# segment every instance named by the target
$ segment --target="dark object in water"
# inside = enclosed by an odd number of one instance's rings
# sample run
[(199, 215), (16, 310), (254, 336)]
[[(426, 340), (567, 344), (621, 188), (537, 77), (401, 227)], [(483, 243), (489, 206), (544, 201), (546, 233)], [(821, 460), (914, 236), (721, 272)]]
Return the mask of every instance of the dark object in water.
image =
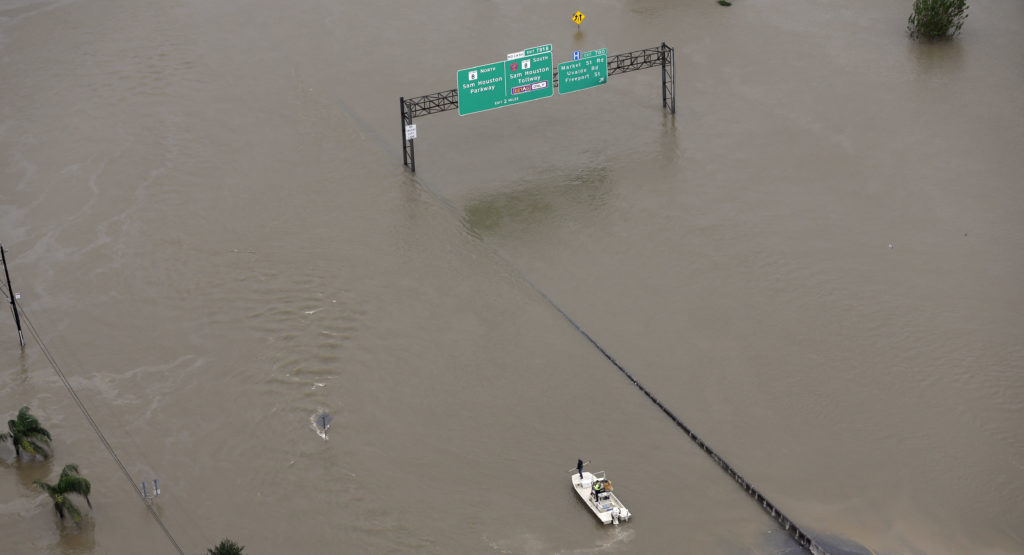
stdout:
[(334, 418), (325, 411), (317, 417), (316, 422), (318, 426), (322, 432), (326, 432), (326, 431), (333, 419)]

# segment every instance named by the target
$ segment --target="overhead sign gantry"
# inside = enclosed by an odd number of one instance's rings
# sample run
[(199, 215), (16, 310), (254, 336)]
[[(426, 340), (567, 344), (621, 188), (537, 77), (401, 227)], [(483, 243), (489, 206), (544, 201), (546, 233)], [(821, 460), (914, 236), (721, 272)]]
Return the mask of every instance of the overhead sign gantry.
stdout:
[[(412, 171), (416, 170), (414, 144), (417, 132), (413, 117), (457, 109), (463, 115), (552, 96), (554, 88), (559, 88), (559, 72), (553, 69), (551, 45), (544, 45), (509, 54), (506, 60), (457, 71), (458, 88), (412, 98), (400, 97), (403, 143), (403, 164)], [(609, 76), (647, 68), (660, 67), (662, 71), (661, 87), (663, 107), (675, 114), (675, 88), (674, 49), (663, 43), (659, 46), (608, 56), (605, 49), (582, 53), (575, 53), (564, 78), (566, 89), (559, 92), (572, 92), (604, 84)]]

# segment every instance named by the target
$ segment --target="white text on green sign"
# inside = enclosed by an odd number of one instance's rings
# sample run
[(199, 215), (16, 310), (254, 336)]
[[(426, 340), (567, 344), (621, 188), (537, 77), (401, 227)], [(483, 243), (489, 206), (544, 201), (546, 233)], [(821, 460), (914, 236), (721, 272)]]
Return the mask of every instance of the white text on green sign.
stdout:
[(508, 54), (505, 62), (498, 62), (457, 71), (459, 116), (552, 96), (553, 92), (553, 66), (551, 45), (544, 45)]
[(564, 94), (573, 92), (603, 84), (607, 82), (607, 48), (583, 53), (578, 59), (558, 64), (559, 94)]

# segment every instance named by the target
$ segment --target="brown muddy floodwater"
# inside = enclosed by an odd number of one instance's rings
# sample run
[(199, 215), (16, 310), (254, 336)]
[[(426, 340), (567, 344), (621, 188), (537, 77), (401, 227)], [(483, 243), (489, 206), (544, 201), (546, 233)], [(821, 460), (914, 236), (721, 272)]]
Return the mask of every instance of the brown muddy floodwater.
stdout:
[[(28, 404), (54, 437), (52, 461), (16, 460), (10, 444), (0, 445), (0, 536), (5, 553), (198, 553), (228, 536), (254, 555), (294, 553), (796, 553), (783, 531), (558, 312), (563, 311), (796, 523), (824, 543), (857, 553), (1024, 554), (1024, 2), (974, 0), (962, 35), (953, 42), (920, 45), (905, 36), (911, 1), (737, 0), (727, 9), (712, 1), (491, 2), (0, 0), (0, 233), (21, 307), (35, 331), (20, 350), (13, 318), (0, 317), (0, 421)], [(457, 70), (500, 60), (509, 52), (551, 43), (556, 61), (569, 60), (573, 50), (631, 51), (664, 43), (676, 48), (677, 114), (662, 110), (657, 68), (613, 76), (603, 87), (464, 117), (449, 112), (418, 118), (417, 173), (402, 167), (398, 99), (454, 88)], [(578, 457), (607, 472), (635, 518), (626, 526), (602, 528), (572, 494), (567, 476)], [(92, 482), (92, 508), (83, 526), (61, 525), (33, 479), (51, 480), (71, 462)], [(125, 468), (121, 472), (45, 355), (59, 367)], [(162, 481), (153, 518), (128, 479)], [(312, 425), (321, 410), (335, 417), (325, 441)], [(570, 18), (578, 8), (587, 16), (580, 33)]]

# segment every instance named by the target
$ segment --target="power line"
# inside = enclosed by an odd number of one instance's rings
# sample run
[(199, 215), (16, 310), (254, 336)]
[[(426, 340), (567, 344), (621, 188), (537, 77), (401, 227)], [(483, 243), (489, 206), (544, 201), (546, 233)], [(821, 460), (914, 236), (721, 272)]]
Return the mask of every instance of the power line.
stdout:
[[(50, 353), (34, 326), (26, 311), (21, 306), (21, 314), (27, 327), (39, 346), (41, 351), (60, 379), (76, 404), (102, 443), (140, 498), (145, 498), (142, 491), (120, 459), (112, 446), (106, 438), (99, 426), (89, 412), (68, 380), (57, 362)], [(184, 555), (183, 551), (171, 533), (150, 503), (145, 502), (147, 509), (179, 554)], [(19, 304), (15, 299), (11, 302)]]

